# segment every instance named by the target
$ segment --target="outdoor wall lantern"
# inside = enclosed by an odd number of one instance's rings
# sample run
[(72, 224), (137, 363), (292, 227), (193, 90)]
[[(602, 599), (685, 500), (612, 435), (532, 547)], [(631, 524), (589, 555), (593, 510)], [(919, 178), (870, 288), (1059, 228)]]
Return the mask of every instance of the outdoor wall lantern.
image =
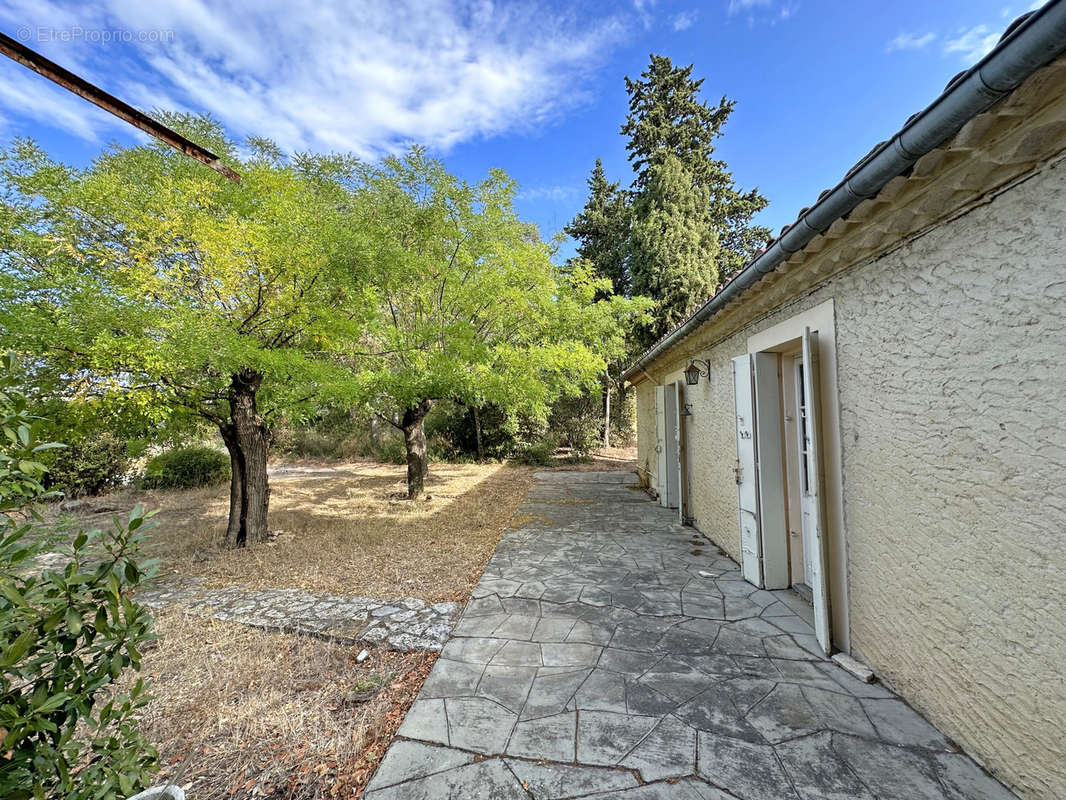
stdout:
[[(709, 377), (710, 373), (710, 360), (693, 360), (684, 372), (687, 385), (697, 385), (700, 377)], [(703, 365), (705, 369), (701, 369), (699, 365)]]

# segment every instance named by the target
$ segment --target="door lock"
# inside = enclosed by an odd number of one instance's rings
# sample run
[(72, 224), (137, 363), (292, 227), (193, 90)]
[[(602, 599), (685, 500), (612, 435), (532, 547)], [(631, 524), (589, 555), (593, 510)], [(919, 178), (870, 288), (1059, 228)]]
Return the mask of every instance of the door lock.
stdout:
[(737, 460), (733, 469), (735, 477), (735, 481), (738, 486), (742, 483), (742, 472), (739, 460)]

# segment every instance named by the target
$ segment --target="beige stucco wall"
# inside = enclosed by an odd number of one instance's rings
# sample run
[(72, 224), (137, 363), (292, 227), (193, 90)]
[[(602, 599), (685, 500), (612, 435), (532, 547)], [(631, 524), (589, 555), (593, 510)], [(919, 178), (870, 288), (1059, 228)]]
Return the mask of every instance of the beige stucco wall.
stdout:
[[(691, 472), (690, 511), (699, 527), (735, 558), (739, 557), (733, 465), (736, 449), (730, 358), (748, 351), (748, 337), (831, 298), (834, 302), (846, 571), (851, 651), (1025, 798), (1066, 797), (1066, 418), (1066, 164), (1059, 161), (888, 253), (849, 268), (739, 330), (725, 332), (713, 321), (647, 368), (655, 383), (674, 379), (691, 357), (712, 359), (712, 377), (687, 391), (694, 413), (685, 437)], [(639, 453), (655, 467), (653, 381), (637, 384)]]

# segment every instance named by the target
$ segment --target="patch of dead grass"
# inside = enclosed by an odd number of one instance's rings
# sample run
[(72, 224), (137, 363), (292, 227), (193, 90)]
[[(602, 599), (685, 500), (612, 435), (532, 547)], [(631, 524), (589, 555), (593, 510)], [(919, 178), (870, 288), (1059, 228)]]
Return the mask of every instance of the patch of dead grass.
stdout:
[[(427, 483), (427, 498), (414, 502), (395, 498), (405, 490), (405, 467), (366, 462), (300, 465), (304, 473), (281, 464), (282, 473), (271, 479), (270, 527), (275, 539), (236, 551), (219, 546), (228, 510), (228, 486), (164, 492), (122, 491), (91, 501), (95, 507), (126, 509), (141, 501), (147, 508), (160, 508), (158, 527), (150, 533), (145, 552), (162, 560), (162, 571), (202, 577), (212, 586), (244, 584), (254, 588), (295, 588), (315, 593), (392, 598), (412, 595), (428, 601), (465, 600), (532, 480), (532, 470), (498, 464), (433, 465)], [(101, 515), (80, 514), (84, 521), (99, 525)]]
[(436, 659), (436, 653), (397, 653), (376, 648), (363, 664), (354, 663), (359, 649), (292, 635), (270, 633), (236, 624), (204, 619), (174, 609), (157, 616), (158, 642), (144, 654), (143, 674), (151, 675), (153, 699), (141, 713), (142, 731), (157, 744), (164, 767), (159, 782), (168, 780), (185, 787), (189, 797), (285, 800), (356, 797), (371, 776)]

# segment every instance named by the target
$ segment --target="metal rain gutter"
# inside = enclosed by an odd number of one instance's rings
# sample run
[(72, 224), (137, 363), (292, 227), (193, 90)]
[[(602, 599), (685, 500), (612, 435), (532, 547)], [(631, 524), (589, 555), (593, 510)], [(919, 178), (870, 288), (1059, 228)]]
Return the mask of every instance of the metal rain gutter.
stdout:
[(1010, 93), (1035, 71), (1066, 51), (1066, 0), (1053, 0), (1041, 8), (1015, 20), (993, 50), (974, 66), (951, 81), (941, 95), (925, 109), (909, 119), (898, 133), (880, 145), (849, 171), (838, 185), (806, 210), (722, 289), (706, 301), (684, 322), (653, 345), (622, 373), (622, 380), (628, 379), (661, 353), (688, 335), (709, 318), (769, 273), (865, 200), (876, 196), (886, 184), (909, 168), (921, 157), (958, 132), (965, 123)]

